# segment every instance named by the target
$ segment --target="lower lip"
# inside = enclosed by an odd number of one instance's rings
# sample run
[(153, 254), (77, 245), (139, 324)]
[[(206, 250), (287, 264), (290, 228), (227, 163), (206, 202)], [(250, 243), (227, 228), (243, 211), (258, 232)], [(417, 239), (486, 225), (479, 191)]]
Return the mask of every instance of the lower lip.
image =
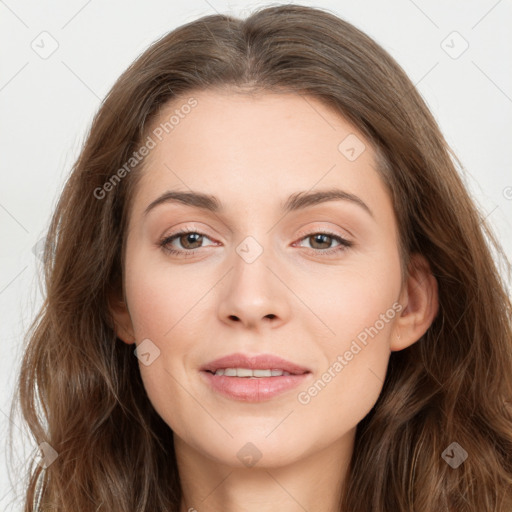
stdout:
[(268, 400), (298, 386), (306, 380), (311, 373), (286, 376), (252, 378), (244, 377), (234, 377), (215, 375), (207, 371), (201, 371), (201, 373), (213, 389), (223, 395), (236, 400), (251, 402), (260, 402)]

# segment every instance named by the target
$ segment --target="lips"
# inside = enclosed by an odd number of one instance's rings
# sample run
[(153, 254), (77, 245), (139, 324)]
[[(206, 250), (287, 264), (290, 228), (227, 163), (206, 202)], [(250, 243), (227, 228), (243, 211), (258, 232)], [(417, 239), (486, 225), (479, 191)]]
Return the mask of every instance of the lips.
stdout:
[[(290, 391), (311, 379), (313, 374), (310, 369), (270, 354), (261, 354), (253, 356), (237, 353), (217, 359), (208, 363), (201, 368), (200, 374), (203, 380), (211, 390), (232, 400), (251, 402), (263, 402)], [(268, 375), (270, 369), (271, 376)]]
[(230, 355), (217, 359), (208, 363), (201, 368), (202, 371), (207, 371), (213, 373), (220, 369), (235, 368), (242, 368), (254, 370), (281, 370), (292, 375), (300, 375), (311, 371), (307, 368), (271, 354), (261, 354), (250, 356), (240, 353), (235, 353)]

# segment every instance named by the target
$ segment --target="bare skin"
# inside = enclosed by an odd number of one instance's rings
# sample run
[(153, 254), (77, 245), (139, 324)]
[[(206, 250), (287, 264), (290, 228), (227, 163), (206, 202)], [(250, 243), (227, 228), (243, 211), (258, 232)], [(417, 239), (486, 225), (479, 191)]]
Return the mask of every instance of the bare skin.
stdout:
[[(153, 406), (173, 431), (183, 493), (181, 512), (300, 511), (335, 512), (353, 449), (356, 426), (373, 407), (381, 391), (390, 354), (417, 342), (429, 327), (438, 309), (436, 282), (423, 258), (415, 255), (409, 276), (402, 287), (397, 225), (390, 197), (377, 171), (371, 146), (351, 124), (313, 98), (285, 94), (243, 95), (232, 92), (209, 91), (193, 94), (199, 103), (148, 155), (143, 176), (131, 207), (124, 274), (125, 301), (112, 304), (120, 340), (133, 344), (148, 339), (161, 352), (149, 365), (139, 364), (144, 385)], [(219, 394), (202, 377), (200, 369), (205, 363), (234, 352), (249, 354), (271, 353), (310, 369), (302, 385), (261, 402), (242, 401)], [(285, 213), (280, 206), (299, 190), (310, 193), (336, 188), (357, 196), (370, 210), (351, 200), (330, 200)], [(166, 191), (196, 191), (216, 196), (225, 209), (213, 212), (178, 202), (163, 202), (143, 215), (149, 204)], [(366, 147), (353, 161), (354, 153), (337, 147), (350, 134), (354, 134)], [(199, 235), (176, 237), (166, 246), (181, 252), (176, 256), (159, 246), (159, 241), (186, 228)], [(187, 101), (182, 98), (165, 107), (159, 120), (168, 120), (171, 112)], [(346, 247), (334, 237), (353, 243)], [(249, 263), (244, 254), (258, 256)]]

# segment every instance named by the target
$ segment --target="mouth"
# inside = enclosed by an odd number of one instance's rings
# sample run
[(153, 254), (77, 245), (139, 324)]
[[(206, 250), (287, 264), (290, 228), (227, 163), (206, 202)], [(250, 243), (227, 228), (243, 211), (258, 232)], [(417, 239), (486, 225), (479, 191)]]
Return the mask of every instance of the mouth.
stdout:
[(270, 354), (263, 354), (252, 356), (239, 353), (220, 358), (205, 365), (201, 369), (201, 374), (210, 388), (215, 392), (231, 399), (248, 402), (262, 402), (291, 390), (307, 379), (312, 373), (310, 369)]
[(310, 369), (272, 354), (263, 354), (249, 355), (241, 353), (235, 353), (214, 360), (201, 367), (201, 371), (207, 371), (211, 373), (229, 376), (234, 377), (267, 377), (287, 375), (299, 375), (310, 372)]
[(214, 371), (205, 370), (212, 374), (220, 376), (232, 377), (251, 378), (251, 379), (258, 378), (278, 377), (283, 376), (295, 375), (299, 375), (308, 372), (297, 373), (293, 373), (286, 371), (282, 369), (261, 369), (239, 368), (220, 368)]

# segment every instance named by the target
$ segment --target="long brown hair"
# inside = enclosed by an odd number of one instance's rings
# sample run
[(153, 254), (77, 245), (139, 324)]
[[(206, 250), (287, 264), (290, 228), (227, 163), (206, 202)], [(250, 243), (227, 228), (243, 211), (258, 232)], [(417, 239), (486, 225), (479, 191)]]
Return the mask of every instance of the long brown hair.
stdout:
[[(316, 97), (358, 127), (379, 154), (379, 169), (391, 195), (399, 226), (404, 271), (411, 253), (424, 254), (439, 285), (439, 313), (424, 336), (408, 349), (392, 353), (383, 390), (373, 409), (357, 427), (355, 447), (340, 509), (347, 512), (512, 511), (512, 351), (511, 304), (502, 275), (511, 268), (491, 230), (464, 186), (459, 173), (462, 169), (417, 90), (394, 59), (360, 30), (326, 10), (292, 5), (262, 7), (244, 21), (227, 15), (211, 15), (183, 25), (158, 40), (121, 75), (101, 105), (53, 215), (44, 247), (45, 302), (29, 330), (16, 395), (24, 418), (37, 443), (47, 442), (59, 456), (46, 470), (42, 491), (43, 505), (54, 511), (162, 512), (179, 510), (181, 495), (171, 430), (152, 408), (144, 389), (133, 347), (116, 338), (110, 307), (112, 297), (122, 298), (122, 274), (127, 215), (144, 159), (125, 167), (147, 138), (148, 125), (170, 99), (192, 97), (195, 91), (218, 87), (251, 92), (280, 91)], [(30, 512), (40, 466), (34, 463), (27, 478), (25, 512)], [(467, 459), (455, 469), (442, 454), (456, 442), (467, 454)], [(492, 252), (502, 256), (503, 268), (499, 268)]]

